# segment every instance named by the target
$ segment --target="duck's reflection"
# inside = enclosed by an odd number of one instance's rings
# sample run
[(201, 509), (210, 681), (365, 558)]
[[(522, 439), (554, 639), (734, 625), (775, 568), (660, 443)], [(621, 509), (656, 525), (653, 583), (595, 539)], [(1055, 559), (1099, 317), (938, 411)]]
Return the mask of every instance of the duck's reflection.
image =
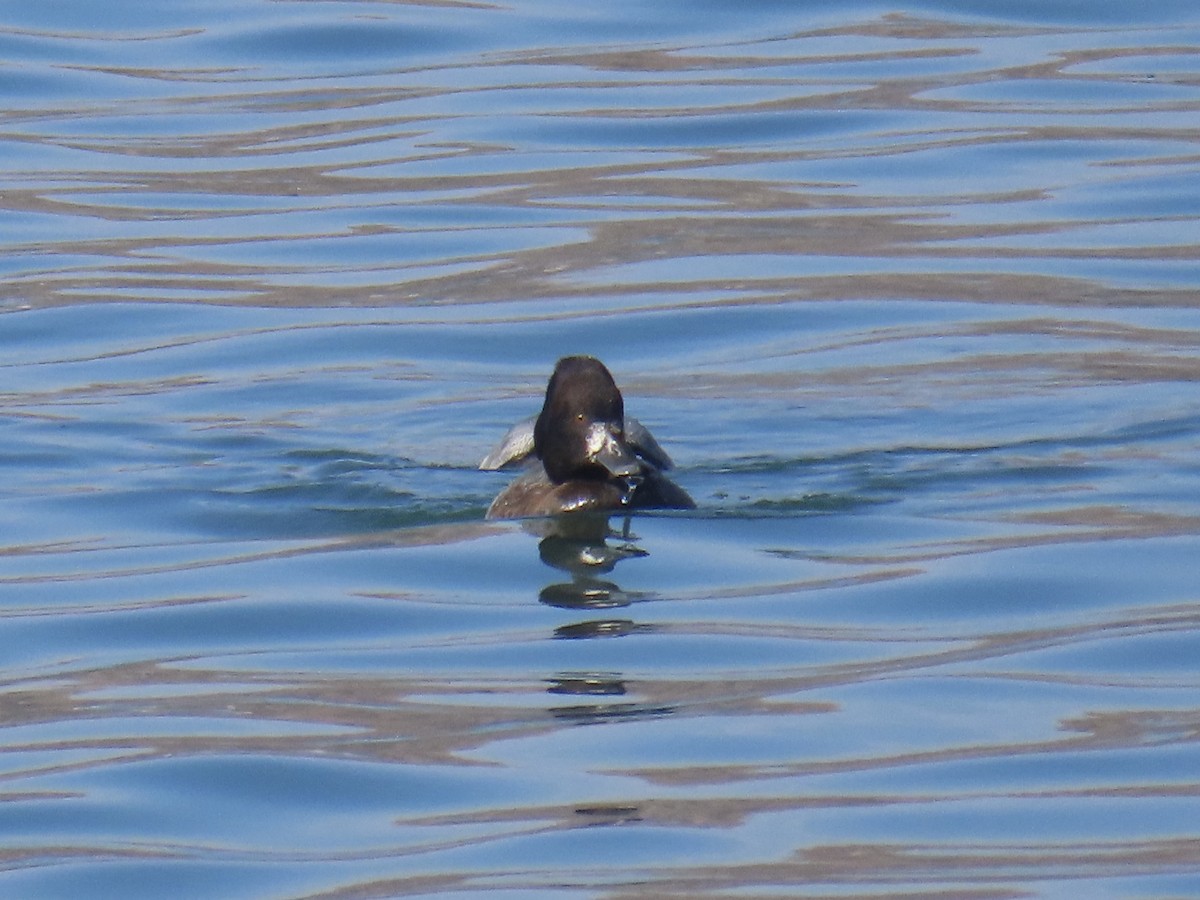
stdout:
[(614, 673), (605, 674), (595, 673), (569, 673), (552, 679), (548, 692), (552, 694), (562, 694), (578, 696), (624, 696), (626, 692), (625, 682)]
[[(570, 581), (557, 580), (539, 590), (540, 603), (561, 609), (602, 611), (628, 607), (643, 596), (639, 593), (624, 590), (610, 577), (618, 564), (626, 560), (646, 557), (649, 553), (638, 544), (628, 517), (578, 514), (539, 521), (533, 531), (540, 537), (539, 554), (541, 561), (556, 573), (568, 573)], [(554, 707), (549, 712), (556, 717), (582, 724), (671, 714), (672, 709), (621, 699), (627, 695), (626, 680), (617, 672), (571, 672), (558, 674), (549, 679), (548, 693), (602, 701)], [(605, 617), (576, 622), (554, 628), (554, 638), (572, 640), (621, 637), (653, 630), (656, 626), (637, 623), (630, 619)]]
[(565, 609), (602, 610), (629, 606), (635, 597), (614, 582), (600, 577), (611, 573), (620, 561), (648, 556), (647, 551), (636, 545), (636, 536), (631, 533), (629, 519), (625, 518), (619, 531), (613, 529), (608, 516), (576, 515), (546, 520), (540, 523), (539, 555), (543, 563), (556, 571), (569, 573), (570, 582), (558, 582), (547, 585), (539, 593), (539, 601), (547, 605)]
[(551, 707), (548, 712), (556, 718), (578, 724), (596, 724), (607, 721), (652, 718), (669, 715), (675, 711), (673, 707), (664, 705), (652, 705), (629, 700), (620, 701), (613, 698), (626, 697), (627, 684), (617, 673), (567, 673), (552, 679), (547, 693), (588, 698), (604, 698), (604, 702), (588, 704), (582, 703)]

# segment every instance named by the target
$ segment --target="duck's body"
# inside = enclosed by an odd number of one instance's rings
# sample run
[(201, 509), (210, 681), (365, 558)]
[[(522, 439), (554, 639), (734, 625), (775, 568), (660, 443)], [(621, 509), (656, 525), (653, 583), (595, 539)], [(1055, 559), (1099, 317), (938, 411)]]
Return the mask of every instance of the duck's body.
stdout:
[(578, 511), (610, 512), (631, 509), (690, 509), (695, 507), (694, 501), (683, 489), (655, 470), (650, 470), (633, 489), (615, 479), (600, 481), (574, 480), (556, 484), (549, 479), (541, 465), (533, 465), (499, 494), (489, 507), (486, 516), (491, 519), (549, 516)]
[(512, 428), (499, 447), (485, 458), (480, 468), (493, 469), (528, 458), (528, 469), (497, 496), (487, 511), (487, 518), (522, 518), (584, 511), (607, 512), (644, 508), (695, 508), (690, 496), (661, 473), (672, 465), (670, 459), (646, 429), (633, 419), (625, 419), (622, 396), (607, 368), (595, 358), (579, 356), (560, 359), (549, 382), (543, 407), (531, 429), (526, 422)]

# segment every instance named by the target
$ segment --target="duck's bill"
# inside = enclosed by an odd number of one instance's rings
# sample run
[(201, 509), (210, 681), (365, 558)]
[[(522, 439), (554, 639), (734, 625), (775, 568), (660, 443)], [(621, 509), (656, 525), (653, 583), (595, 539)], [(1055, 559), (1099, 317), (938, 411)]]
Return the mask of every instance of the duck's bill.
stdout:
[(616, 478), (624, 478), (639, 475), (643, 468), (638, 458), (624, 443), (611, 427), (603, 423), (593, 423), (589, 428), (587, 434), (587, 443), (588, 459), (603, 468)]

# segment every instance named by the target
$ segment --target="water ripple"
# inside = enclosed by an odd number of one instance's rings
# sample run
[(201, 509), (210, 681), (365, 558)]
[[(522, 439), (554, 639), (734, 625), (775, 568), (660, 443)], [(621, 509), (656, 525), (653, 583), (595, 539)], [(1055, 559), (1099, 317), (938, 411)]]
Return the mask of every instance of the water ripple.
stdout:
[[(619, 897), (723, 896), (733, 892), (996, 896), (1182, 896), (1194, 893), (1197, 747), (1197, 411), (1200, 22), (1181, 0), (1139, 9), (981, 0), (897, 13), (835, 5), (620, 3), (599, 8), (436, 1), (142, 5), (14, 6), (0, 34), (9, 97), (0, 118), (0, 416), (7, 440), (0, 449), (0, 893), (34, 897)], [(669, 447), (697, 512), (640, 516), (585, 536), (481, 519), (509, 473), (479, 472), (476, 463), (511, 423), (536, 412), (554, 357), (571, 351), (603, 356), (635, 414)]]

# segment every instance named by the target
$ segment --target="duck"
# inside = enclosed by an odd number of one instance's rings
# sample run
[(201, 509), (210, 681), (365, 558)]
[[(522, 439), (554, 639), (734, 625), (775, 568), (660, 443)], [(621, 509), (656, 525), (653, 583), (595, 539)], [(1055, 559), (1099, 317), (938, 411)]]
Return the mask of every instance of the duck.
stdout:
[(610, 513), (639, 509), (694, 509), (696, 504), (687, 492), (662, 474), (673, 467), (670, 457), (644, 425), (624, 413), (624, 399), (611, 373), (601, 361), (591, 356), (569, 356), (558, 359), (548, 383), (540, 414), (515, 424), (478, 466), (483, 470), (495, 470), (525, 462), (526, 470), (494, 499), (486, 513), (486, 519), (532, 518), (582, 512)]

